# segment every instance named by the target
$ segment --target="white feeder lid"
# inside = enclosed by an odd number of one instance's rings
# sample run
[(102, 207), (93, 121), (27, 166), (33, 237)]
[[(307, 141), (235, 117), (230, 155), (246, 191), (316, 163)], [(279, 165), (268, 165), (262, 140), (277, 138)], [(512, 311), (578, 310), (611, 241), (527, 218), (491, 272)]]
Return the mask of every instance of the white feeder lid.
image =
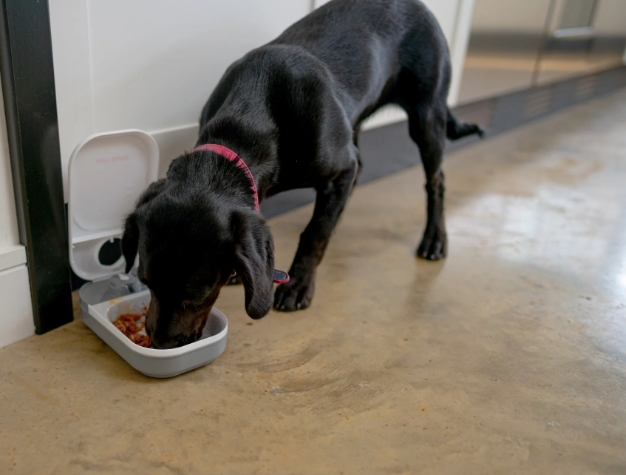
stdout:
[(157, 144), (149, 134), (139, 130), (127, 130), (115, 132), (96, 134), (89, 137), (76, 147), (70, 158), (68, 180), (69, 185), (68, 208), (70, 259), (71, 267), (77, 275), (86, 280), (94, 280), (110, 276), (124, 271), (125, 263), (123, 256), (113, 265), (103, 265), (99, 259), (99, 253), (103, 243), (122, 236), (124, 218), (133, 208), (141, 193), (156, 179), (158, 174), (159, 152)]

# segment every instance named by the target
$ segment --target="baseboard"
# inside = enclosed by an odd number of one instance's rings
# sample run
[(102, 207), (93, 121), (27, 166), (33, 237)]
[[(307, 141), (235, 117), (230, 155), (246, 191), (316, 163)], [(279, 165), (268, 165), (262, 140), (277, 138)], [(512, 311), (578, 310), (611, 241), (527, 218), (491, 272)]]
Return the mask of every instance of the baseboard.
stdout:
[(2, 305), (0, 309), (0, 348), (28, 337), (35, 334), (35, 330), (30, 292), (29, 277), (27, 266), (23, 264), (0, 272), (0, 301)]
[(158, 145), (160, 158), (159, 165), (159, 178), (165, 177), (169, 166), (171, 162), (185, 151), (189, 151), (195, 145), (198, 135), (198, 124), (194, 123), (172, 128), (150, 131), (150, 135), (154, 138)]
[(8, 246), (0, 247), (0, 272), (5, 271), (14, 267), (21, 265), (26, 264), (26, 254), (25, 247), (21, 245), (14, 245)]

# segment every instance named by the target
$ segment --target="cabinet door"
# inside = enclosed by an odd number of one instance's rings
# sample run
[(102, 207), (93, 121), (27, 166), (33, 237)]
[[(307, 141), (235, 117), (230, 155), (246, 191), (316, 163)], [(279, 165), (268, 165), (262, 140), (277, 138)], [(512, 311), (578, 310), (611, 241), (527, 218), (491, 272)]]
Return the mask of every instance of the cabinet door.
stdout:
[(551, 0), (476, 0), (472, 21), (469, 44), (464, 67), (459, 102), (466, 103), (531, 87), (534, 73), (538, 60), (547, 19), (550, 11)]
[(550, 21), (544, 50), (538, 66), (537, 84), (544, 84), (581, 75), (616, 66), (622, 63), (626, 40), (626, 3), (622, 0), (556, 0), (553, 16)]
[(537, 84), (544, 84), (554, 82), (585, 73), (590, 69), (588, 59), (593, 43), (593, 26), (595, 14), (599, 4), (599, 0), (555, 0), (552, 15), (548, 22), (549, 26), (547, 30), (544, 46), (538, 66)]

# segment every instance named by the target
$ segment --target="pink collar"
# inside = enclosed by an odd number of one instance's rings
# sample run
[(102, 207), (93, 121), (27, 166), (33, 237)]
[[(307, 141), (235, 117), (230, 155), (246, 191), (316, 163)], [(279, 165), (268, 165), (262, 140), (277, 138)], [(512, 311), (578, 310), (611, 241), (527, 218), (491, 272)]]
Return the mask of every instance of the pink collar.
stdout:
[[(254, 210), (259, 213), (260, 209), (258, 191), (254, 178), (247, 164), (233, 151), (225, 146), (214, 144), (203, 144), (193, 149), (191, 153), (202, 151), (210, 151), (218, 154), (225, 158), (229, 161), (234, 163), (237, 167), (243, 171), (250, 183), (250, 188), (252, 191), (254, 202)], [(286, 272), (275, 269), (273, 277), (274, 283), (279, 284), (283, 284), (289, 282), (290, 278)]]
[(252, 191), (254, 202), (254, 210), (258, 213), (260, 209), (258, 191), (254, 178), (247, 164), (233, 151), (225, 146), (214, 144), (204, 144), (193, 149), (191, 153), (202, 151), (210, 151), (221, 155), (229, 161), (234, 163), (238, 168), (244, 172), (250, 183), (250, 188)]

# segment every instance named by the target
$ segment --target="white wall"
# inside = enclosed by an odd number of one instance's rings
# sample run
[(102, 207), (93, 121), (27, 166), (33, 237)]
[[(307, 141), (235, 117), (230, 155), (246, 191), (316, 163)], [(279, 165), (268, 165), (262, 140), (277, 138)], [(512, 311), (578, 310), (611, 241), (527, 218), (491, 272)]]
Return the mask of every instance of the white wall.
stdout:
[(34, 326), (26, 261), (26, 255), (24, 247), (19, 244), (19, 239), (16, 216), (5, 117), (3, 99), (0, 94), (0, 347), (4, 346), (34, 334)]
[(11, 246), (19, 243), (18, 231), (16, 217), (15, 206), (10, 163), (3, 99), (0, 95), (0, 178), (0, 248)]
[(92, 133), (129, 128), (138, 128), (152, 133), (160, 146), (162, 158), (162, 172), (174, 156), (194, 144), (200, 112), (209, 95), (228, 65), (252, 49), (275, 38), (288, 26), (310, 11), (311, 0), (230, 0), (226, 1), (202, 0), (50, 0), (51, 24), (61, 148), (65, 189), (67, 193), (66, 171), (70, 155), (76, 145)]
[[(248, 51), (273, 39), (287, 27), (310, 11), (316, 1), (306, 0), (168, 0), (50, 0), (51, 23), (64, 184), (67, 192), (66, 171), (70, 155), (75, 146), (92, 133), (129, 128), (138, 128), (150, 132), (160, 145), (162, 175), (170, 160), (193, 145), (197, 134), (197, 122), (202, 107), (228, 65)], [(453, 50), (455, 80), (450, 102), (455, 103), (463, 60), (454, 54), (458, 42), (463, 52), (469, 36), (459, 38), (455, 34), (459, 20), (469, 22), (467, 5), (473, 5), (473, 0), (426, 0), (440, 21)], [(404, 115), (388, 112), (368, 124), (371, 126), (401, 119)]]

